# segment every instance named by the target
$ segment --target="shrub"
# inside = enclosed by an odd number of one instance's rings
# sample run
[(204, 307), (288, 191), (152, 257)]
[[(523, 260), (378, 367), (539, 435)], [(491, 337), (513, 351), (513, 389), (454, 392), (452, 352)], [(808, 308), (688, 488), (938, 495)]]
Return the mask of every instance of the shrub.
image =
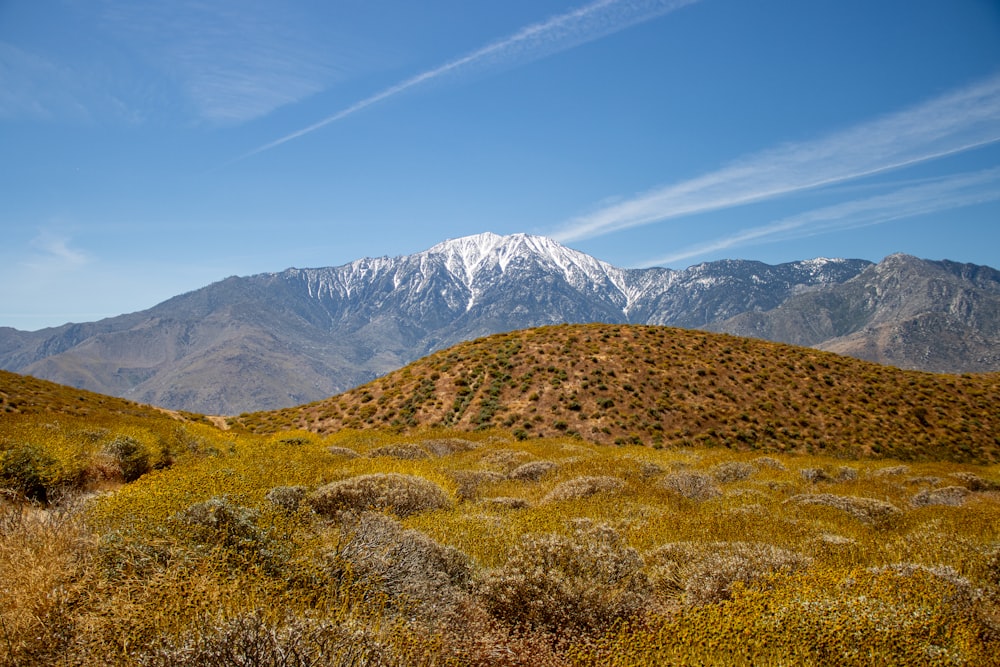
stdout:
[(377, 639), (372, 631), (359, 626), (349, 627), (326, 620), (296, 617), (270, 621), (261, 610), (253, 610), (228, 619), (222, 619), (206, 627), (196, 626), (194, 631), (150, 649), (138, 657), (139, 664), (145, 667), (184, 667), (196, 665), (207, 667), (234, 667), (248, 665), (259, 667), (297, 667), (399, 664), (385, 645)]
[(424, 440), (418, 444), (423, 450), (436, 457), (442, 457), (462, 452), (471, 451), (477, 447), (476, 443), (460, 438), (440, 438)]
[(506, 497), (495, 497), (484, 500), (483, 502), (491, 506), (506, 509), (517, 510), (530, 508), (528, 501), (520, 498)]
[(871, 524), (881, 524), (900, 516), (903, 512), (890, 503), (876, 499), (852, 496), (844, 496), (822, 493), (824, 494), (800, 494), (788, 499), (785, 503), (794, 503), (800, 505), (819, 505), (831, 507), (842, 511), (863, 522)]
[(342, 538), (336, 549), (327, 556), (327, 572), (337, 579), (356, 583), (383, 594), (392, 600), (407, 601), (431, 607), (454, 604), (459, 590), (467, 586), (471, 573), (468, 557), (457, 549), (439, 544), (423, 533), (413, 529), (404, 529), (398, 521), (379, 513), (365, 512), (355, 517), (350, 517), (342, 527)]
[(995, 491), (1000, 490), (1000, 483), (993, 482), (973, 473), (967, 472), (957, 472), (951, 474), (951, 477), (957, 479), (963, 483), (965, 487), (972, 491)]
[(358, 476), (331, 483), (319, 488), (307, 497), (307, 501), (314, 511), (322, 516), (335, 517), (346, 511), (356, 513), (368, 510), (374, 510), (391, 512), (401, 518), (422, 511), (449, 508), (452, 503), (445, 491), (435, 484), (421, 477), (396, 473), (376, 473)]
[(302, 486), (281, 486), (270, 489), (265, 496), (268, 501), (286, 512), (293, 513), (298, 509), (301, 502), (305, 497), (307, 492), (306, 488)]
[(766, 468), (781, 471), (785, 470), (785, 466), (778, 460), (771, 457), (763, 456), (765, 457), (759, 457), (753, 460), (753, 464), (758, 468)]
[(637, 551), (624, 545), (618, 534), (607, 526), (578, 526), (572, 535), (545, 534), (523, 536), (503, 566), (485, 574), (479, 586), (481, 600), (492, 615), (511, 625), (554, 631), (576, 630), (587, 631), (607, 629), (613, 623), (633, 616), (644, 608), (650, 592), (650, 585), (642, 570), (643, 562)]
[(453, 478), (457, 485), (456, 495), (461, 500), (470, 500), (476, 498), (479, 492), (479, 487), (484, 484), (501, 482), (506, 478), (498, 473), (490, 471), (460, 470), (451, 473), (452, 480)]
[(0, 485), (28, 499), (42, 502), (46, 502), (50, 484), (49, 479), (55, 460), (40, 447), (32, 444), (24, 444), (0, 452)]
[(506, 449), (498, 449), (486, 455), (481, 459), (481, 463), (487, 466), (499, 468), (505, 472), (509, 472), (517, 467), (532, 456), (525, 451)]
[(384, 457), (406, 460), (413, 460), (429, 458), (429, 454), (416, 444), (410, 443), (401, 443), (403, 444), (386, 445), (375, 449), (369, 452), (368, 456), (371, 458)]
[(150, 470), (150, 454), (144, 445), (131, 436), (116, 436), (105, 448), (105, 452), (110, 456), (121, 471), (122, 479), (126, 482), (134, 481)]
[(915, 507), (923, 507), (931, 505), (961, 506), (970, 492), (967, 488), (958, 486), (949, 486), (932, 490), (925, 489), (919, 492), (910, 500), (910, 504)]
[(721, 495), (720, 491), (716, 488), (711, 477), (704, 473), (688, 471), (677, 471), (666, 475), (659, 483), (660, 487), (670, 492), (691, 500), (702, 501)]
[(326, 451), (334, 456), (351, 459), (356, 458), (359, 456), (357, 452), (349, 448), (340, 446), (329, 446)]
[(810, 558), (796, 552), (763, 543), (739, 542), (681, 542), (666, 544), (646, 554), (646, 560), (650, 565), (654, 583), (660, 593), (668, 598), (682, 598), (687, 605), (700, 605), (714, 603), (729, 599), (734, 583), (739, 582), (745, 585), (778, 574), (786, 574), (802, 570), (812, 563)]
[(754, 474), (754, 467), (750, 464), (744, 462), (732, 461), (719, 464), (713, 467), (711, 471), (712, 476), (720, 483), (727, 483), (746, 480)]
[(586, 498), (599, 493), (619, 490), (625, 485), (620, 479), (608, 476), (588, 476), (576, 478), (560, 483), (541, 499), (541, 504), (566, 500)]
[(525, 463), (517, 467), (508, 474), (508, 478), (513, 480), (537, 482), (547, 473), (559, 467), (555, 462), (542, 460), (543, 461), (533, 461)]

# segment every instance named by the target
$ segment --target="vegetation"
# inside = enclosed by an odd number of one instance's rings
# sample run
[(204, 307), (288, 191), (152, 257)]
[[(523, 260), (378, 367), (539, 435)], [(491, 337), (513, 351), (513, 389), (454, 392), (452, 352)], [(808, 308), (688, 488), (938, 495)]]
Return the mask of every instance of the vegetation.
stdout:
[(402, 432), (423, 428), (510, 429), (517, 439), (570, 435), (601, 444), (708, 447), (747, 451), (823, 454), (853, 459), (865, 457), (988, 463), (1000, 461), (1000, 413), (992, 407), (1000, 403), (1000, 374), (958, 376), (901, 370), (815, 350), (750, 339), (664, 327), (594, 324), (555, 326), (495, 335), (438, 352), (362, 387), (316, 403), (274, 412), (245, 414), (229, 422), (261, 434), (296, 428), (327, 435), (344, 428), (385, 428)]
[[(244, 417), (227, 431), (196, 415), (177, 415), (111, 399), (77, 412), (73, 390), (13, 376), (0, 392), (12, 407), (0, 420), (0, 665), (660, 665), (665, 664), (1000, 665), (1000, 466), (996, 461), (996, 378), (914, 375), (782, 346), (759, 348), (728, 337), (668, 331), (660, 346), (698, 344), (728, 362), (712, 366), (699, 354), (674, 358), (679, 368), (653, 375), (635, 359), (620, 363), (612, 356), (627, 346), (654, 359), (658, 329), (562, 326), (459, 347), (401, 372), (395, 384), (368, 385), (372, 419), (407, 397), (406, 426), (334, 429), (296, 420), (321, 408)], [(639, 428), (619, 446), (587, 441), (579, 427), (607, 409), (630, 429), (681, 376), (690, 387), (660, 417), (657, 441)], [(799, 389), (799, 370), (760, 379), (761, 387), (736, 394), (745, 377), (736, 365), (768, 373), (811, 363), (837, 390)], [(765, 413), (778, 434), (787, 415), (798, 414), (786, 439), (706, 442), (707, 429), (766, 429)], [(436, 403), (451, 420), (449, 428), (420, 428)], [(582, 361), (599, 340), (605, 355), (593, 368)], [(866, 420), (850, 421), (861, 395), (867, 397)], [(925, 423), (904, 416), (919, 406)], [(478, 403), (498, 387), (486, 411)]]

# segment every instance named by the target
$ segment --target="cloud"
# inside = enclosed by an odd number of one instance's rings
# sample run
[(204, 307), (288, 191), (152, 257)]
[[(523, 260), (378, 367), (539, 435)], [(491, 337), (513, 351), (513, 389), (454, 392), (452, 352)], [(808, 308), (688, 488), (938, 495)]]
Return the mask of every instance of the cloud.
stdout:
[(139, 56), (153, 63), (162, 76), (180, 91), (201, 119), (220, 124), (239, 123), (263, 116), (277, 108), (312, 95), (346, 76), (351, 58), (345, 54), (344, 39), (320, 38), (318, 26), (322, 23), (297, 14), (292, 5), (261, 0), (179, 0), (169, 3), (110, 2), (103, 16), (103, 28)]
[(48, 231), (43, 231), (30, 241), (30, 246), (35, 252), (25, 260), (24, 266), (30, 270), (38, 272), (49, 272), (64, 271), (76, 269), (89, 263), (90, 259), (89, 255), (83, 251), (71, 247), (71, 238)]
[(691, 246), (666, 256), (639, 264), (643, 266), (668, 265), (683, 260), (746, 245), (779, 241), (886, 223), (895, 220), (993, 201), (1000, 200), (1000, 168), (954, 175), (932, 180), (873, 197), (850, 201), (809, 211), (764, 225), (747, 229), (707, 242)]
[(59, 65), (42, 55), (28, 51), (6, 42), (0, 42), (0, 118), (21, 118), (48, 119), (59, 116), (81, 117), (85, 116), (80, 100), (83, 96), (79, 81), (78, 73)]
[(358, 102), (309, 126), (254, 149), (237, 159), (243, 159), (271, 149), (308, 134), (403, 92), (433, 80), (475, 67), (511, 65), (533, 61), (601, 38), (676, 10), (701, 0), (597, 0), (579, 8), (528, 26), (509, 36), (435, 68), (423, 72)]
[(864, 123), (815, 141), (787, 144), (749, 156), (708, 174), (662, 187), (570, 221), (551, 236), (562, 242), (585, 239), (668, 219), (756, 202), (799, 191), (822, 187), (940, 158), (1000, 141), (1000, 74), (902, 111)]

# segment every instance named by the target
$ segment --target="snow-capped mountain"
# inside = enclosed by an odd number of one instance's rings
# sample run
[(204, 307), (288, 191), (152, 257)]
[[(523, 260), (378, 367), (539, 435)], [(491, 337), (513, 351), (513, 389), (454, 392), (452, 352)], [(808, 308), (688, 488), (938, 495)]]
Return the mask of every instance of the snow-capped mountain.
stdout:
[(772, 266), (757, 262), (730, 260), (703, 264), (684, 270), (618, 268), (543, 237), (520, 234), (505, 236), (487, 233), (443, 242), (415, 255), (361, 259), (342, 266), (233, 277), (171, 299), (145, 311), (91, 323), (66, 325), (33, 333), (0, 328), (0, 368), (162, 406), (205, 413), (228, 414), (300, 404), (346, 390), (435, 350), (481, 335), (562, 322), (596, 322), (652, 324), (721, 329), (744, 326), (737, 315), (769, 312), (789, 302), (843, 286), (873, 266), (864, 260), (818, 259)]

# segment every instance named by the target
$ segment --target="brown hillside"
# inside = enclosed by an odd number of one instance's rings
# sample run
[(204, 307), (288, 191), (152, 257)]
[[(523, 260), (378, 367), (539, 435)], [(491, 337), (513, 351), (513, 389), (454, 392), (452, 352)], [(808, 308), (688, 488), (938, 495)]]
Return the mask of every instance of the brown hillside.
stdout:
[(206, 417), (189, 413), (177, 413), (119, 398), (100, 394), (28, 376), (0, 370), (0, 420), (2, 416), (47, 414), (89, 418), (128, 417), (153, 418), (161, 419), (166, 415), (188, 421), (205, 421)]
[(403, 430), (439, 426), (467, 429), (507, 427), (520, 438), (572, 434), (597, 443), (663, 446), (722, 446), (727, 448), (819, 453), (850, 457), (866, 456), (987, 462), (1000, 461), (1000, 374), (954, 376), (900, 370), (816, 350), (730, 336), (663, 327), (592, 324), (554, 326), (491, 336), (443, 350), (345, 394), (295, 408), (242, 415), (232, 421), (259, 433), (298, 427), (325, 434), (342, 428), (393, 427)]

